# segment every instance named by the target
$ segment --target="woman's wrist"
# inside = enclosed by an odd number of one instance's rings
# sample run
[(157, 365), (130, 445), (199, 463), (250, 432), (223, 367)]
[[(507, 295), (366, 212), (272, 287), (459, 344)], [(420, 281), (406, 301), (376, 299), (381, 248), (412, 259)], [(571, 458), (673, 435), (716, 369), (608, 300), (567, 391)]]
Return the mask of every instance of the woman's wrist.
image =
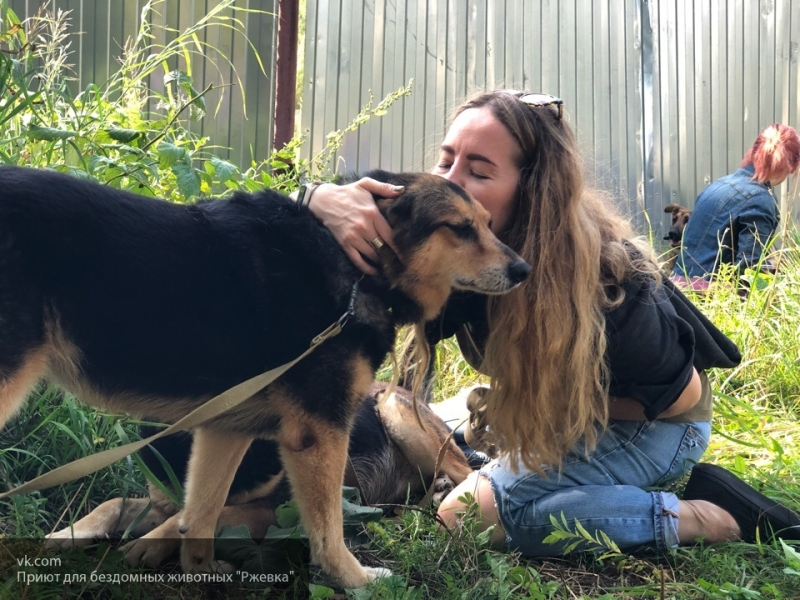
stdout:
[(321, 184), (320, 182), (310, 182), (304, 184), (294, 193), (290, 196), (296, 201), (299, 206), (309, 207), (313, 195)]

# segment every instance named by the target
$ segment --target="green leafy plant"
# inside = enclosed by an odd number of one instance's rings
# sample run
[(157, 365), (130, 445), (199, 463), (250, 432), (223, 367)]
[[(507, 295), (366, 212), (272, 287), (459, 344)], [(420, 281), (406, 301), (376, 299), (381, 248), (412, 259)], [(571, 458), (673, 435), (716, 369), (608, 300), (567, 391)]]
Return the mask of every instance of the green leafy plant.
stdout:
[(587, 531), (583, 525), (575, 518), (574, 523), (574, 529), (570, 528), (565, 516), (562, 512), (559, 519), (554, 515), (550, 514), (550, 522), (553, 527), (552, 532), (544, 539), (545, 543), (558, 545), (560, 553), (566, 554), (578, 550), (595, 553), (597, 560), (601, 562), (605, 560), (623, 560), (625, 556), (614, 541), (604, 531), (597, 531), (593, 534)]

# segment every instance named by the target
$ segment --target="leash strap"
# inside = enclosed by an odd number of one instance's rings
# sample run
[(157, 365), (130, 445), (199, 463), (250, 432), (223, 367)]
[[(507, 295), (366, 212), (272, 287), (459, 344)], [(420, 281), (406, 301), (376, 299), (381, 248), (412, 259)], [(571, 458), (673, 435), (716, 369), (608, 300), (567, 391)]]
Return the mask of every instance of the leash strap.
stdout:
[(310, 346), (301, 355), (289, 362), (243, 382), (212, 398), (167, 428), (156, 434), (145, 439), (114, 448), (82, 458), (54, 469), (32, 480), (1, 494), (0, 499), (44, 489), (65, 483), (92, 473), (136, 452), (157, 439), (179, 431), (194, 428), (241, 404), (262, 390), (311, 353), (325, 341), (339, 334), (354, 310), (356, 292), (359, 280), (353, 285), (348, 310), (338, 320), (312, 339)]

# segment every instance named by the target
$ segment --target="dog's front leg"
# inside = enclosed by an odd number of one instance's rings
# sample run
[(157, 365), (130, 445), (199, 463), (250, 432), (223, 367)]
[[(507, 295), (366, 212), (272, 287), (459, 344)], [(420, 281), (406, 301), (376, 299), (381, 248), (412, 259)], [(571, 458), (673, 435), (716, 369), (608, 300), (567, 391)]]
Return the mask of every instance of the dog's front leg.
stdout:
[[(73, 524), (59, 531), (48, 534), (45, 538), (45, 547), (50, 550), (83, 547), (110, 536), (118, 532), (126, 531), (148, 507), (150, 503), (150, 498), (115, 498), (101, 504), (86, 516)], [(151, 506), (148, 512), (130, 532), (132, 536), (144, 535), (156, 527), (169, 516), (160, 506)]]
[(389, 574), (389, 570), (363, 567), (346, 547), (343, 539), (342, 486), (347, 455), (349, 438), (348, 431), (313, 418), (307, 417), (294, 420), (284, 418), (280, 439), (281, 457), (291, 484), (294, 498), (297, 504), (302, 522), (309, 536), (312, 561), (320, 565), (324, 571), (335, 578), (344, 588), (356, 588), (363, 587), (377, 578)]
[(219, 516), (226, 501), (232, 481), (242, 459), (252, 441), (250, 437), (212, 430), (207, 428), (200, 428), (194, 431), (193, 442), (186, 485), (186, 497), (184, 509), (181, 515), (179, 529), (183, 539), (181, 549), (181, 565), (185, 572), (207, 571), (213, 558), (214, 537)]

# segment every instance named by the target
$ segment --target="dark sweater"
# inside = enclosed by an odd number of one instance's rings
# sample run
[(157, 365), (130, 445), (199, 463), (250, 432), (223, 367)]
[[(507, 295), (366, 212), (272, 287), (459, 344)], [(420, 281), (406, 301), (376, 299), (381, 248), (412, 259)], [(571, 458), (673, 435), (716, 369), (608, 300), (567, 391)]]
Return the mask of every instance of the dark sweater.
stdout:
[[(609, 392), (611, 396), (633, 398), (644, 406), (647, 419), (654, 419), (676, 401), (692, 377), (692, 366), (700, 372), (713, 367), (730, 368), (739, 364), (741, 357), (738, 347), (718, 329), (668, 280), (659, 285), (648, 275), (629, 280), (623, 285), (625, 297), (621, 305), (606, 313), (607, 347), (605, 357), (611, 377)], [(489, 330), (487, 319), (487, 297), (472, 293), (459, 293), (452, 297), (437, 319), (427, 326), (428, 342), (434, 343), (457, 334), (462, 353), (471, 365), (480, 371), (483, 351)]]

